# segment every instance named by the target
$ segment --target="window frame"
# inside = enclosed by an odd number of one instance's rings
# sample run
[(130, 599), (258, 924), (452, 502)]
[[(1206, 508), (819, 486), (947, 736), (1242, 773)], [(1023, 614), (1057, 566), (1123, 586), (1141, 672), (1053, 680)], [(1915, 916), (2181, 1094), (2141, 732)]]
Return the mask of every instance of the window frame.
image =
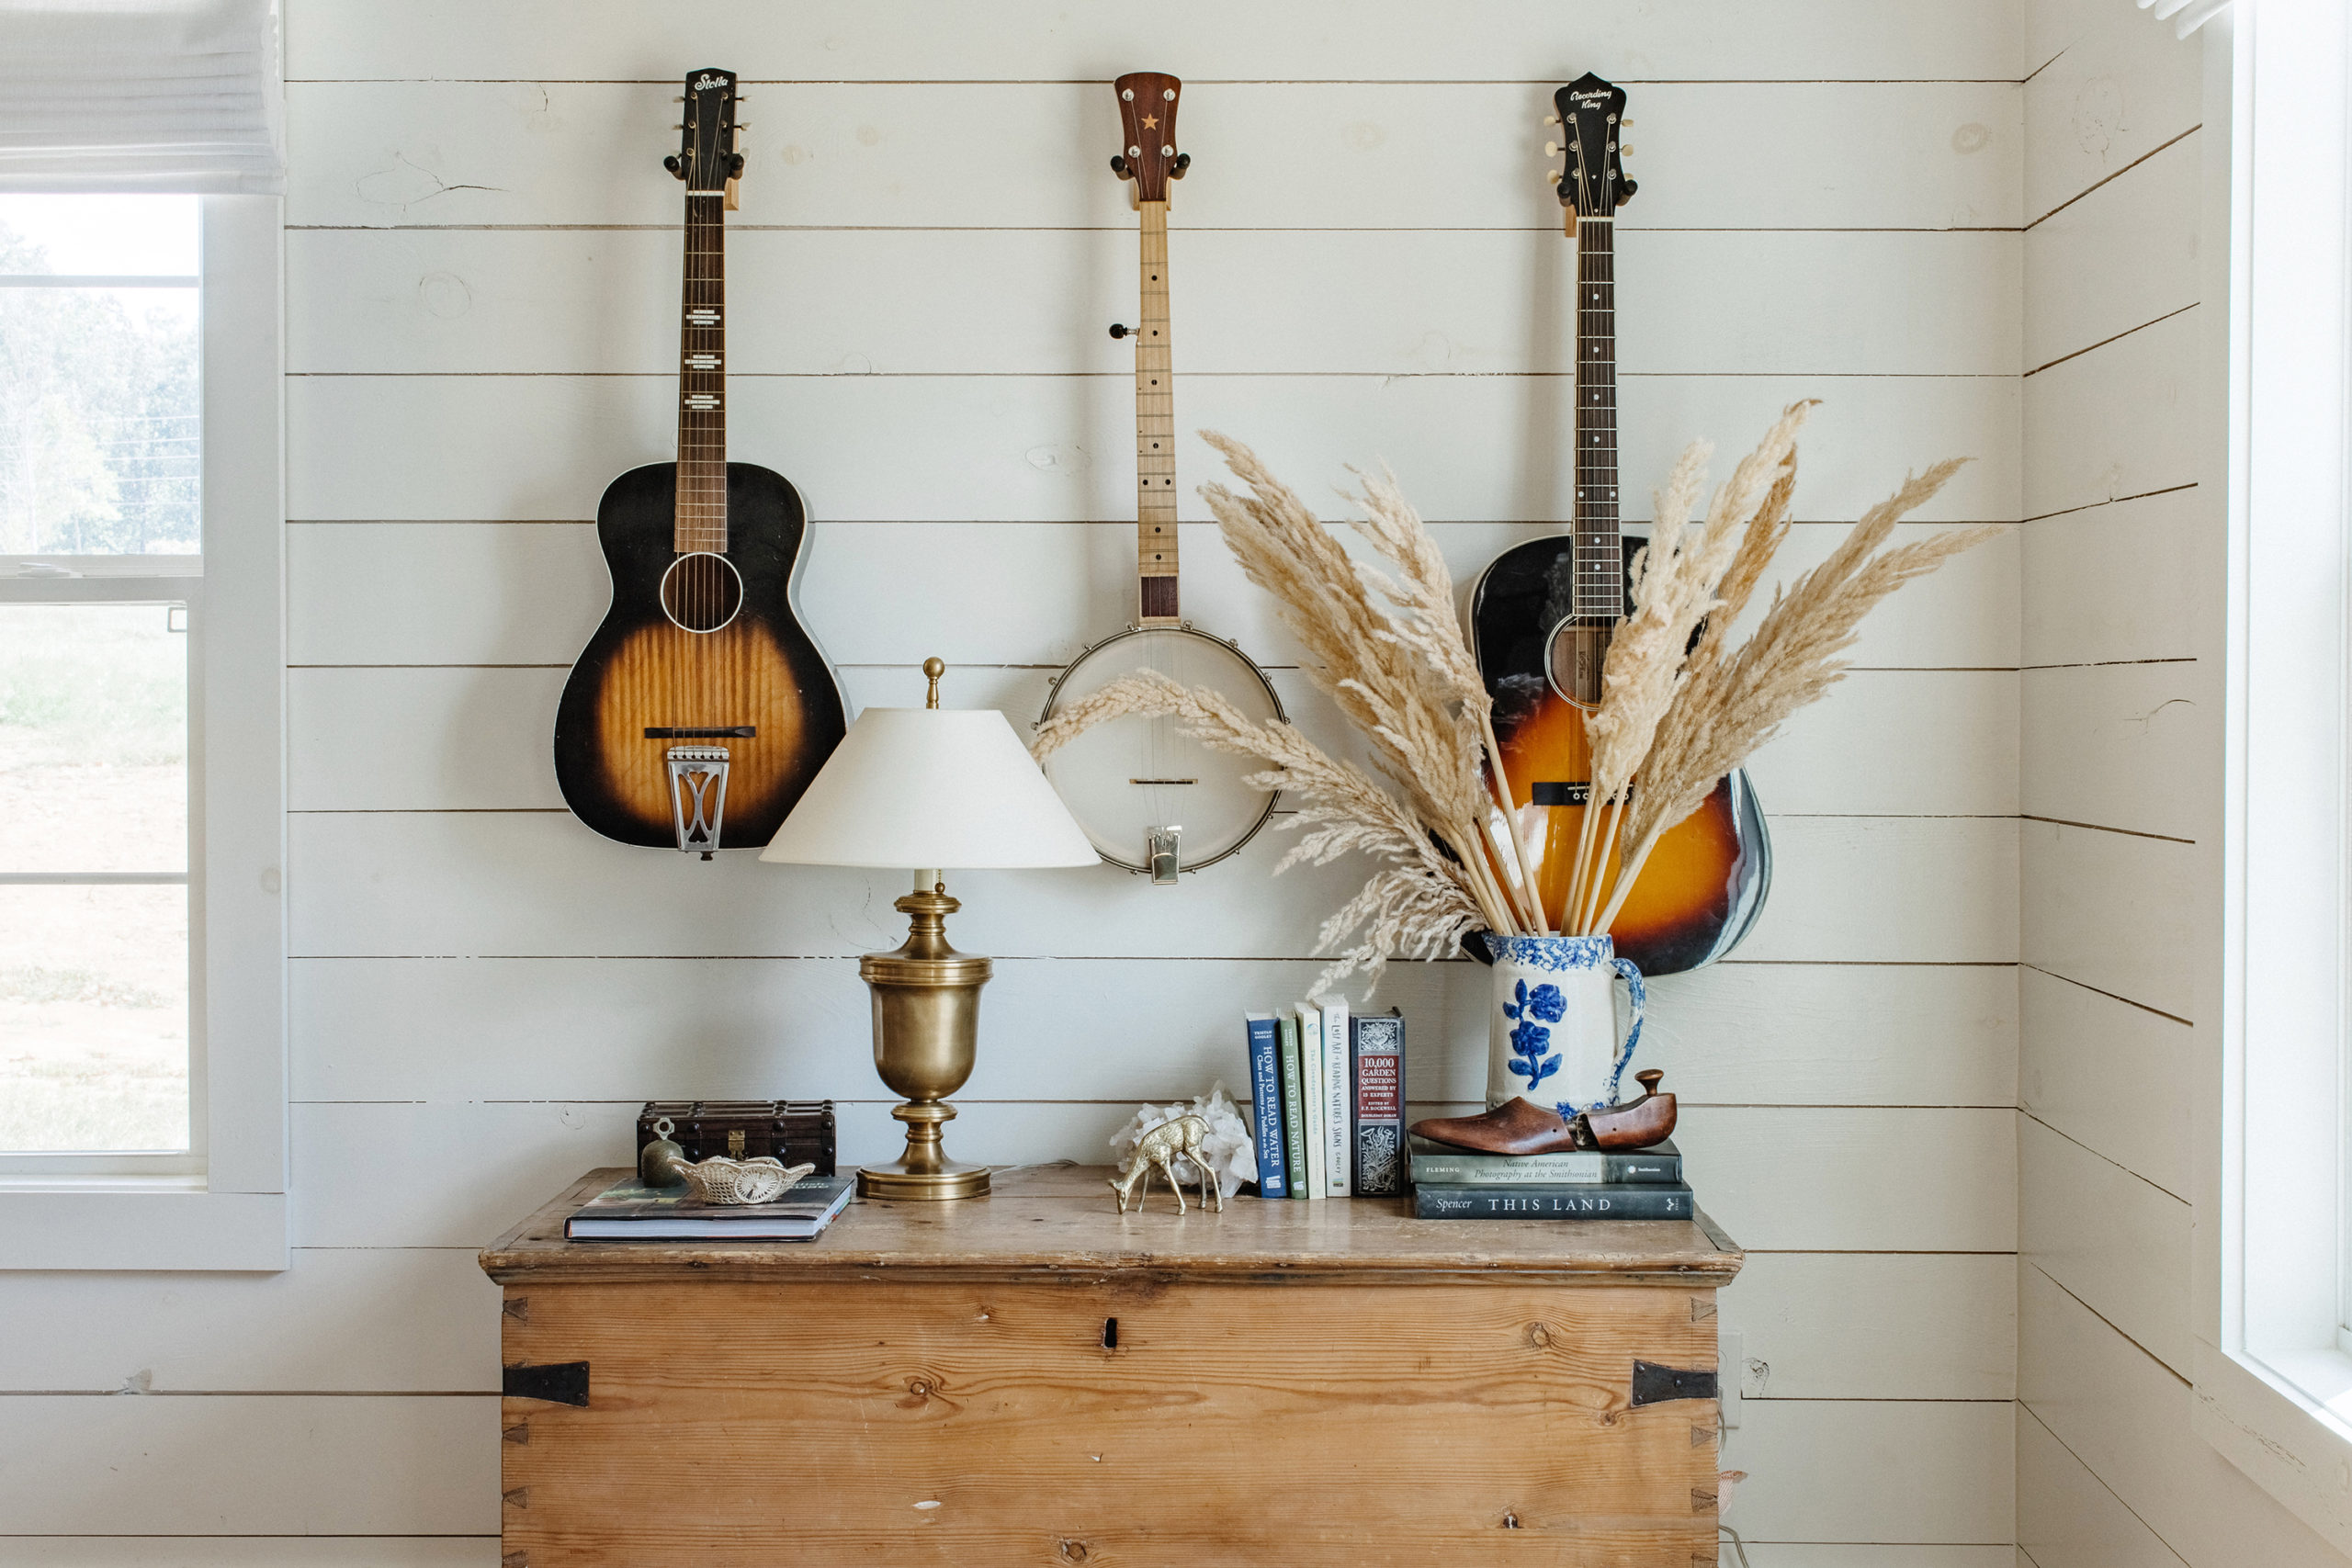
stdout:
[(285, 564), (283, 482), (282, 202), (277, 196), (220, 195), (201, 197), (202, 579), (170, 570), (170, 556), (72, 559), (79, 580), (0, 578), (0, 601), (172, 599), (189, 604), (191, 1156), (17, 1156), (0, 1161), (0, 1269), (284, 1269), (288, 1265)]
[(2208, 298), (2227, 299), (2212, 381), (2226, 400), (2227, 594), (2221, 635), (2224, 678), (2223, 819), (2220, 850), (2219, 1104), (2198, 1193), (2192, 1425), (2215, 1449), (2337, 1549), (2352, 1551), (2352, 1238), (2351, 1031), (2347, 1031), (2352, 897), (2352, 454), (2345, 427), (2352, 408), (2352, 28), (2328, 0), (2266, 0), (2206, 28), (2208, 231), (2230, 242), (2208, 250)]

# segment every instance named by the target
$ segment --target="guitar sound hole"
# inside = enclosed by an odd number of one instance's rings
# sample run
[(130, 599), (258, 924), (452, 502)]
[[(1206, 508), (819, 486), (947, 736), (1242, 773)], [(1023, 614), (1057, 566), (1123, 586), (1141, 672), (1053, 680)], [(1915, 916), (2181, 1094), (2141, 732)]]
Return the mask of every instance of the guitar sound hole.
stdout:
[(665, 615), (681, 628), (696, 633), (715, 632), (729, 624), (741, 609), (744, 592), (739, 573), (725, 557), (711, 553), (698, 552), (680, 556), (663, 576), (660, 596)]
[(1547, 677), (1555, 691), (1567, 702), (1586, 706), (1596, 706), (1601, 699), (1601, 670), (1611, 627), (1600, 623), (1566, 620), (1555, 627), (1547, 650)]

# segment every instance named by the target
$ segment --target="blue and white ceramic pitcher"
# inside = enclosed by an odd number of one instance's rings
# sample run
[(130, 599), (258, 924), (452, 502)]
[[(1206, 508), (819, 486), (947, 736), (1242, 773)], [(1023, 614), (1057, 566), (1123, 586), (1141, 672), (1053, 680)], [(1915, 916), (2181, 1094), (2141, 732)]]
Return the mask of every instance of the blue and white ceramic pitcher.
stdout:
[[(1486, 932), (1484, 939), (1492, 956), (1487, 1105), (1490, 1110), (1519, 1095), (1566, 1116), (1617, 1102), (1619, 1084), (1641, 1036), (1645, 1003), (1644, 978), (1632, 961), (1616, 957), (1609, 936), (1501, 936)], [(1612, 980), (1623, 976), (1632, 998), (1630, 1026), (1621, 1044), (1617, 1037)]]

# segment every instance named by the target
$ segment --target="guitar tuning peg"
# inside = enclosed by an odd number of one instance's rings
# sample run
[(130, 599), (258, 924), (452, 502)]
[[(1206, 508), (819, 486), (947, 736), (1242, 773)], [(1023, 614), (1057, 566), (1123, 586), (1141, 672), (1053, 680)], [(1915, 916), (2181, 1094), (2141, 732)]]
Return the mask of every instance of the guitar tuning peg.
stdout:
[(1632, 155), (1635, 150), (1632, 144), (1624, 143), (1620, 145), (1619, 152), (1621, 155)]
[(1544, 145), (1544, 153), (1547, 158), (1560, 155), (1563, 150), (1560, 144), (1547, 140)]
[(1561, 124), (1561, 118), (1555, 113), (1546, 115), (1544, 118), (1543, 123), (1547, 126), (1553, 126)]
[(1625, 117), (1620, 122), (1622, 127), (1629, 128), (1634, 123), (1630, 117)]
[(673, 97), (672, 101), (674, 103), (684, 103), (686, 99), (682, 96)]
[(1566, 177), (1564, 172), (1554, 171), (1547, 168), (1543, 172), (1542, 178), (1544, 184), (1548, 187), (1555, 187)]

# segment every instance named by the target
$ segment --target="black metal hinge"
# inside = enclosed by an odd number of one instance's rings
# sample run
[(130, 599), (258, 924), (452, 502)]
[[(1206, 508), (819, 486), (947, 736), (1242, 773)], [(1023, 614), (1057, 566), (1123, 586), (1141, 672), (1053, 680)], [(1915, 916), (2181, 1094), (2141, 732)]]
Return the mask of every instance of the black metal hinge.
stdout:
[(582, 1407), (589, 1405), (590, 1362), (584, 1361), (547, 1364), (516, 1364), (504, 1366), (502, 1391), (505, 1397), (526, 1398)]
[(1637, 1359), (1634, 1363), (1631, 1389), (1631, 1404), (1635, 1407), (1657, 1403), (1685, 1399), (1713, 1400), (1718, 1397), (1718, 1377), (1714, 1371), (1678, 1369)]

